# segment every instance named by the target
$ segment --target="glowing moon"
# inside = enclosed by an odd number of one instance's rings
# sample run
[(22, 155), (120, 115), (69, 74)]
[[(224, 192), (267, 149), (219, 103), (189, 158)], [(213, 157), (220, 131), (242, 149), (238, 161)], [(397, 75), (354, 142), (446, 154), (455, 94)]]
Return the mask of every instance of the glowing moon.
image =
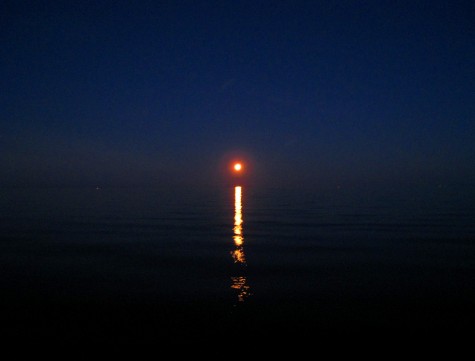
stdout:
[(236, 163), (235, 165), (234, 163), (234, 170), (236, 171), (240, 171), (242, 169), (242, 165), (240, 163)]

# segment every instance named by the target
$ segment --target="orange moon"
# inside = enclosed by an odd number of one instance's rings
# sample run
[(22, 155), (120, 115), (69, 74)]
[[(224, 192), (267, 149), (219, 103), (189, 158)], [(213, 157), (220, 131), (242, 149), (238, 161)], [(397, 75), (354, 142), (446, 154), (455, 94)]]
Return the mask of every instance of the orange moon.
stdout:
[(236, 171), (240, 171), (242, 169), (242, 165), (240, 163), (236, 163), (235, 165), (234, 163), (234, 170)]

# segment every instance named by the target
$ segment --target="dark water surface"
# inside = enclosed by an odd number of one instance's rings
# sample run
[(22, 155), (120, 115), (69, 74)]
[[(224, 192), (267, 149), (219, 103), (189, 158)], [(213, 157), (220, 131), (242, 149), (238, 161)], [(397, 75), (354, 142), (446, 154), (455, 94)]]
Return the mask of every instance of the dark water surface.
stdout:
[(388, 195), (379, 197), (367, 194), (349, 195), (341, 191), (317, 195), (295, 191), (242, 189), (240, 205), (234, 188), (203, 191), (129, 188), (76, 188), (8, 189), (1, 192), (0, 212), (1, 324), (3, 334), (15, 338), (35, 340), (161, 341), (166, 334), (169, 340), (208, 339), (223, 334), (237, 337), (244, 334), (301, 335), (395, 332), (406, 334), (457, 332), (473, 324), (475, 287), (475, 209), (472, 200), (434, 191), (428, 196)]

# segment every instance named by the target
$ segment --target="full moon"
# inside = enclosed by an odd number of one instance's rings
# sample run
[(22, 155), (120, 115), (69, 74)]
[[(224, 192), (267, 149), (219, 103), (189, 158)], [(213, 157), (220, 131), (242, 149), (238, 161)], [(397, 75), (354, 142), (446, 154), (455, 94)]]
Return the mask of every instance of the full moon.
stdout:
[(234, 163), (234, 168), (236, 171), (240, 171), (242, 169), (242, 165), (240, 163), (236, 163), (235, 165)]

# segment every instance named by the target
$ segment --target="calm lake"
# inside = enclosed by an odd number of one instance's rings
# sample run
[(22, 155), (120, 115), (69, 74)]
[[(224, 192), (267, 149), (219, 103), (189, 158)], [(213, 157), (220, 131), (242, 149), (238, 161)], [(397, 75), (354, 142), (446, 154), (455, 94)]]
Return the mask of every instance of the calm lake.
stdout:
[(424, 195), (397, 193), (378, 196), (370, 192), (350, 195), (341, 190), (317, 194), (295, 190), (259, 189), (243, 186), (208, 190), (132, 188), (12, 188), (1, 191), (0, 214), (0, 273), (2, 333), (14, 338), (68, 340), (154, 341), (164, 332), (178, 339), (218, 335), (224, 332), (270, 332), (284, 334), (292, 332), (341, 333), (368, 330), (376, 331), (399, 330), (406, 332), (456, 330), (472, 324), (475, 319), (473, 304), (475, 293), (475, 205), (472, 199), (434, 189)]

